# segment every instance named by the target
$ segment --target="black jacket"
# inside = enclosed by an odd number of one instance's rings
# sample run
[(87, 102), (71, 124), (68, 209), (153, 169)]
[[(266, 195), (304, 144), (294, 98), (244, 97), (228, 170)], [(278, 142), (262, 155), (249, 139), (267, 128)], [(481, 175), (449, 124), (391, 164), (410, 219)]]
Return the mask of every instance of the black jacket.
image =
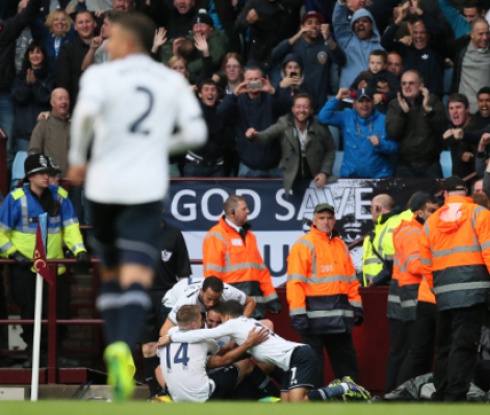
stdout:
[(41, 0), (31, 0), (26, 8), (19, 14), (6, 20), (0, 20), (0, 93), (4, 93), (8, 91), (15, 77), (15, 66), (14, 62), (15, 52), (15, 41), (26, 26), (29, 25), (35, 16), (40, 6)]

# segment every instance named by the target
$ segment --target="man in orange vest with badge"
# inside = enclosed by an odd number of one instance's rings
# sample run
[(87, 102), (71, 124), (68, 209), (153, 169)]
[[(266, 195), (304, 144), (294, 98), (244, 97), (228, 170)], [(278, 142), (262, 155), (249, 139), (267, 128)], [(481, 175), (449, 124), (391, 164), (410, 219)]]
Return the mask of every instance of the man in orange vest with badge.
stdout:
[(359, 377), (357, 358), (351, 335), (354, 325), (360, 325), (363, 320), (362, 300), (359, 294), (359, 285), (349, 250), (335, 229), (335, 208), (325, 202), (315, 206), (310, 233), (299, 238), (292, 248), (288, 260), (287, 300), (289, 304), (291, 323), (296, 332), (301, 335), (301, 341), (314, 349), (319, 360), (315, 382), (315, 386), (323, 384), (324, 358), (324, 347), (327, 351), (335, 377), (340, 378), (348, 376), (358, 383)]
[(426, 221), (420, 240), (420, 249), (422, 272), (436, 297), (438, 316), (436, 339), (436, 355), (434, 375), (434, 384), (437, 390), (433, 395), (433, 400), (454, 401), (464, 401), (473, 375), (479, 341), (490, 289), (490, 211), (483, 207), (473, 203), (473, 199), (466, 197), (467, 189), (464, 181), (456, 175), (444, 180), (443, 185), (445, 204)]
[(266, 306), (272, 313), (278, 313), (282, 311), (282, 306), (272, 282), (270, 273), (265, 265), (257, 245), (256, 236), (250, 231), (251, 225), (247, 222), (250, 211), (244, 198), (237, 195), (232, 195), (224, 202), (224, 214), (216, 225), (206, 234), (203, 245), (203, 271), (205, 277), (216, 276), (224, 282), (237, 288), (255, 300), (256, 306), (252, 317), (258, 319), (264, 319)]

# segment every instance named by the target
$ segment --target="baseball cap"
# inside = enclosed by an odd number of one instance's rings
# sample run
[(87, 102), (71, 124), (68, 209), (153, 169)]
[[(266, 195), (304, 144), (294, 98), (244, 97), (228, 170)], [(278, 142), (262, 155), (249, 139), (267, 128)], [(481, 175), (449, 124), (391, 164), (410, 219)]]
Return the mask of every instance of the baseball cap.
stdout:
[(463, 179), (458, 176), (455, 175), (448, 178), (442, 182), (442, 189), (446, 191), (467, 190), (466, 184)]
[(301, 20), (301, 24), (305, 24), (303, 23), (309, 18), (314, 17), (318, 19), (320, 23), (320, 24), (324, 23), (324, 17), (321, 13), (314, 11), (310, 11), (306, 13)]
[(314, 214), (325, 211), (329, 211), (330, 213), (335, 214), (335, 210), (333, 206), (329, 204), (325, 203), (319, 203), (321, 204), (317, 204), (314, 209)]
[(214, 23), (212, 17), (208, 14), (207, 13), (205, 9), (199, 9), (198, 13), (196, 15), (193, 19), (192, 21), (192, 25), (198, 24), (199, 23), (203, 23), (209, 25), (210, 27), (214, 27)]
[(364, 98), (368, 99), (368, 100), (372, 101), (373, 99), (372, 95), (369, 93), (368, 92), (366, 88), (361, 88), (363, 89), (358, 89), (355, 94), (355, 100), (358, 101)]

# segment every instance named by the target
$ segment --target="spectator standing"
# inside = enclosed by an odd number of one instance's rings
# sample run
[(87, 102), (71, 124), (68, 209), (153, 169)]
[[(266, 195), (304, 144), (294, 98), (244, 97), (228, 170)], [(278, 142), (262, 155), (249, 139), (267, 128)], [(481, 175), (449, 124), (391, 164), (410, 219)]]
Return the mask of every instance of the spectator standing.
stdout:
[(450, 25), (454, 33), (456, 39), (460, 38), (470, 33), (472, 21), (478, 17), (484, 17), (484, 10), (481, 5), (481, 0), (468, 0), (464, 2), (462, 15), (453, 5), (453, 0), (439, 0), (440, 7), (446, 19)]
[(27, 48), (21, 72), (12, 85), (12, 98), (15, 104), (14, 141), (15, 151), (27, 151), (32, 132), (36, 124), (39, 113), (43, 111), (49, 110), (49, 104), (51, 93), (54, 88), (54, 76), (49, 70), (48, 62), (45, 50), (41, 43), (34, 41)]
[(8, 154), (8, 164), (12, 160), (14, 148), (13, 141), (14, 105), (11, 97), (11, 93), (10, 89), (15, 78), (15, 64), (14, 59), (16, 46), (15, 41), (24, 28), (31, 23), (39, 9), (41, 0), (31, 0), (25, 9), (13, 17), (7, 19), (0, 22), (1, 26), (0, 35), (0, 127), (2, 127), (8, 138), (7, 148)]
[(458, 93), (450, 95), (448, 101), (448, 111), (451, 124), (450, 128), (444, 132), (443, 137), (450, 149), (452, 162), (452, 175), (456, 175), (460, 177), (465, 177), (475, 171), (475, 163), (476, 145), (468, 140), (464, 139), (465, 131), (474, 129), (472, 122), (472, 117), (469, 111), (469, 105), (467, 97)]
[(28, 150), (30, 154), (42, 153), (49, 157), (51, 156), (61, 171), (62, 177), (65, 177), (68, 171), (68, 154), (70, 143), (70, 123), (69, 119), (70, 105), (70, 101), (67, 90), (61, 88), (56, 88), (51, 94), (50, 105), (51, 103), (51, 112), (49, 118), (40, 120), (34, 129), (32, 135)]
[(48, 14), (45, 22), (43, 21), (41, 16), (37, 16), (34, 20), (31, 26), (32, 35), (35, 40), (42, 42), (47, 52), (47, 58), (49, 62), (49, 67), (51, 72), (55, 73), (56, 69), (56, 59), (60, 51), (61, 46), (65, 43), (76, 38), (77, 34), (70, 16), (64, 9), (56, 9)]
[(471, 198), (466, 197), (467, 191), (464, 181), (455, 175), (443, 182), (445, 204), (427, 220), (420, 238), (420, 249), (422, 272), (425, 276), (436, 297), (438, 316), (436, 339), (436, 354), (434, 376), (434, 385), (436, 389), (432, 399), (447, 401), (465, 401), (469, 387), (477, 357), (477, 351), (490, 288), (490, 255), (487, 243), (490, 239), (488, 224), (490, 220), (490, 211), (473, 203)]
[(57, 59), (56, 72), (56, 76), (57, 86), (65, 89), (68, 91), (71, 102), (76, 102), (79, 89), (79, 83), (82, 72), (82, 64), (85, 56), (89, 50), (94, 34), (95, 29), (97, 25), (94, 16), (88, 11), (81, 11), (76, 14), (74, 27), (77, 32), (78, 36), (74, 39), (62, 45)]
[(424, 80), (424, 84), (431, 92), (442, 98), (443, 94), (444, 58), (439, 51), (443, 48), (441, 41), (443, 37), (442, 30), (434, 19), (429, 14), (424, 12), (419, 6), (418, 1), (413, 1), (413, 8), (415, 13), (408, 19), (408, 27), (410, 35), (407, 41), (400, 40), (396, 42), (395, 35), (407, 15), (409, 7), (401, 7), (394, 23), (389, 26), (382, 36), (381, 43), (386, 50), (393, 50), (399, 53), (403, 58), (404, 70), (414, 70), (418, 71)]
[(471, 25), (471, 30), (469, 36), (463, 36), (455, 42), (450, 50), (452, 51), (451, 57), (454, 63), (452, 92), (458, 92), (467, 96), (470, 104), (470, 112), (475, 112), (477, 109), (477, 93), (481, 87), (490, 85), (490, 71), (487, 70), (490, 66), (490, 54), (489, 45), (490, 41), (489, 24), (484, 18), (476, 18)]
[(340, 378), (348, 376), (358, 382), (359, 376), (357, 357), (351, 335), (354, 325), (360, 325), (363, 320), (362, 300), (359, 294), (359, 284), (348, 248), (340, 238), (338, 232), (334, 229), (335, 221), (335, 211), (332, 205), (324, 203), (315, 206), (311, 229), (309, 234), (303, 236), (294, 244), (288, 257), (288, 279), (286, 290), (290, 311), (291, 324), (297, 333), (301, 335), (301, 342), (313, 347), (319, 363), (316, 368), (315, 386), (324, 384), (323, 374), (325, 365), (324, 347), (328, 354), (335, 377)]
[(377, 110), (384, 114), (386, 113), (387, 103), (396, 97), (400, 89), (400, 81), (396, 76), (386, 69), (387, 65), (387, 55), (385, 50), (375, 50), (370, 53), (368, 67), (368, 71), (362, 71), (355, 79), (350, 87), (351, 94), (355, 94), (355, 90), (366, 88), (367, 93), (373, 98), (373, 102)]
[(369, 55), (373, 50), (382, 49), (380, 42), (380, 36), (374, 18), (368, 10), (362, 8), (356, 11), (349, 21), (347, 5), (339, 3), (335, 4), (333, 19), (333, 26), (338, 44), (343, 51), (346, 57), (346, 62), (341, 71), (340, 80), (340, 88), (348, 88), (359, 73), (368, 67)]
[(280, 158), (279, 142), (272, 142), (261, 146), (257, 146), (249, 141), (244, 133), (250, 128), (254, 128), (258, 131), (262, 131), (272, 125), (278, 117), (288, 111), (278, 97), (277, 89), (272, 86), (267, 78), (263, 77), (261, 69), (257, 67), (250, 67), (245, 71), (244, 80), (235, 90), (233, 94), (226, 95), (223, 103), (226, 107), (225, 111), (235, 115), (235, 132), (237, 139), (237, 149), (240, 162), (238, 176), (243, 177), (281, 177), (281, 171), (277, 168)]
[(290, 194), (294, 182), (298, 179), (313, 179), (317, 187), (324, 187), (332, 175), (332, 169), (335, 157), (335, 144), (329, 129), (319, 123), (317, 119), (313, 114), (313, 100), (311, 96), (302, 92), (294, 97), (291, 112), (279, 118), (278, 122), (260, 133), (251, 127), (246, 133), (247, 138), (259, 144), (269, 142), (273, 140), (279, 140), (281, 144), (281, 159), (280, 166), (283, 171), (285, 194)]
[(447, 125), (447, 120), (444, 108), (438, 97), (430, 92), (424, 85), (423, 79), (418, 72), (411, 70), (404, 72), (401, 81), (402, 93), (398, 95), (397, 99), (390, 102), (386, 116), (386, 134), (399, 143), (399, 161), (396, 172), (396, 177), (423, 177), (438, 178), (443, 177), (439, 160), (442, 142), (442, 135)]
[(314, 97), (315, 103), (315, 113), (317, 113), (323, 106), (329, 94), (333, 94), (338, 83), (338, 74), (339, 68), (345, 64), (345, 56), (342, 50), (332, 38), (329, 24), (324, 24), (324, 18), (321, 14), (314, 12), (309, 12), (302, 18), (300, 31), (289, 39), (284, 40), (277, 45), (272, 51), (272, 61), (277, 62), (284, 58), (290, 53), (296, 54), (301, 60), (303, 66), (302, 71), (304, 75), (303, 82), (307, 87), (310, 94)]
[(374, 108), (373, 96), (364, 89), (356, 90), (354, 108), (337, 111), (341, 101), (350, 96), (350, 91), (346, 88), (341, 88), (338, 92), (336, 97), (327, 102), (319, 114), (318, 119), (323, 124), (333, 125), (341, 129), (344, 142), (344, 153), (340, 173), (340, 177), (361, 178), (385, 178), (394, 176), (389, 155), (398, 152), (398, 144), (387, 136), (385, 128), (385, 116)]
[(303, 3), (301, 0), (280, 0), (276, 1), (264, 0), (251, 0), (246, 2), (244, 7), (238, 16), (235, 25), (236, 30), (243, 32), (250, 28), (250, 38), (248, 42), (248, 57), (247, 66), (257, 66), (267, 72), (271, 67), (271, 51), (278, 43), (284, 39), (289, 38), (294, 34), (299, 22), (299, 10)]

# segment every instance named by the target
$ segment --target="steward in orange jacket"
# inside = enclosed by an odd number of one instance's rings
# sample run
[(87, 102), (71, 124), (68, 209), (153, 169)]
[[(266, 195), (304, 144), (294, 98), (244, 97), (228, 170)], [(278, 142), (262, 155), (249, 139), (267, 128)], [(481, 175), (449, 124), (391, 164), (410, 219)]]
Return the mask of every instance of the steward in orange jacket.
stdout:
[[(404, 358), (397, 362), (393, 362), (392, 367), (396, 367), (397, 376), (392, 385), (399, 385), (412, 378), (431, 371), (434, 351), (435, 317), (434, 304), (425, 302), (425, 297), (418, 301), (419, 286), (428, 288), (426, 283), (423, 279), (420, 257), (419, 239), (424, 223), (439, 207), (437, 201), (432, 195), (425, 193), (417, 193), (410, 199), (410, 206), (413, 216), (410, 221), (404, 221), (394, 233), (395, 259), (398, 279), (402, 325), (398, 331), (404, 330), (404, 336), (390, 332), (391, 339), (398, 338), (400, 343), (406, 351)], [(422, 287), (422, 293), (426, 294)]]
[(214, 276), (239, 289), (256, 301), (256, 306), (252, 318), (263, 319), (265, 315), (265, 307), (269, 308), (272, 313), (277, 313), (283, 310), (272, 281), (270, 273), (265, 265), (258, 248), (255, 236), (250, 230), (250, 225), (247, 220), (250, 212), (244, 199), (240, 196), (232, 195), (227, 200), (224, 205), (225, 216), (220, 219), (218, 224), (211, 228), (205, 237), (203, 247), (203, 268), (205, 277)]
[(288, 260), (288, 278), (286, 287), (292, 327), (302, 336), (302, 342), (310, 345), (315, 351), (320, 361), (316, 382), (323, 383), (323, 347), (327, 349), (334, 373), (336, 377), (351, 376), (358, 379), (358, 373), (356, 353), (352, 343), (351, 333), (355, 324), (361, 324), (363, 317), (362, 301), (359, 292), (359, 284), (348, 248), (333, 228), (335, 223), (334, 208), (325, 203), (316, 206), (310, 233), (301, 237), (292, 247)]
[(436, 354), (434, 377), (435, 392), (432, 399), (448, 401), (465, 401), (477, 357), (477, 350), (490, 288), (490, 210), (473, 203), (471, 198), (466, 197), (467, 190), (464, 181), (455, 175), (443, 181), (445, 204), (427, 220), (420, 238), (420, 248), (422, 272), (436, 296), (438, 314), (436, 340)]

